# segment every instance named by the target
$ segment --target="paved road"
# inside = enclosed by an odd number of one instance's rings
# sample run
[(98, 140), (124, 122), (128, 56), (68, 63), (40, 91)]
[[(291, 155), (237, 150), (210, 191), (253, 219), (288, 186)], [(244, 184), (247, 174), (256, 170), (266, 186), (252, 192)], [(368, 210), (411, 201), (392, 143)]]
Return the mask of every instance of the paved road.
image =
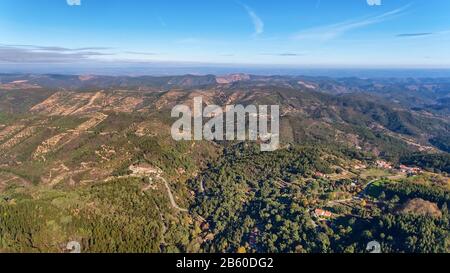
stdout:
[(184, 212), (188, 212), (188, 210), (180, 207), (177, 204), (170, 188), (169, 184), (166, 179), (160, 176), (157, 177), (163, 181), (168, 192), (169, 197), (170, 201), (171, 204), (173, 208), (179, 211)]
[(205, 180), (201, 179), (200, 184), (200, 193), (204, 193), (205, 192), (204, 181)]
[(358, 195), (359, 198), (361, 198), (366, 194), (367, 190), (370, 186), (376, 182), (380, 181), (380, 179), (375, 179), (371, 181), (365, 186), (365, 187), (362, 192), (361, 191)]

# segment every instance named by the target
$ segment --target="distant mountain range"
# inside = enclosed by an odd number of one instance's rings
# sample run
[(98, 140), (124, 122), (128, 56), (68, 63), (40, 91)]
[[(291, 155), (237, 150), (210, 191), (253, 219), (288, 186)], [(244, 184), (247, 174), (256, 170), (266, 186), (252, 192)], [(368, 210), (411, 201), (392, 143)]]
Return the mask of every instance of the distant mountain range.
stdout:
[[(77, 113), (109, 111), (128, 112), (167, 108), (167, 114), (175, 104), (189, 103), (194, 96), (203, 96), (205, 101), (219, 105), (230, 104), (279, 104), (286, 121), (283, 125), (290, 127), (287, 139), (297, 139), (308, 136), (317, 141), (322, 138), (317, 135), (326, 134), (335, 135), (334, 140), (342, 133), (342, 139), (346, 138), (345, 134), (350, 133), (362, 136), (360, 130), (378, 131), (384, 135), (408, 142), (414, 142), (413, 146), (425, 145), (443, 147), (448, 145), (440, 142), (449, 134), (450, 94), (450, 78), (390, 78), (370, 79), (291, 76), (263, 76), (244, 74), (234, 74), (222, 76), (207, 75), (203, 76), (190, 75), (161, 77), (147, 76), (132, 77), (126, 76), (119, 77), (86, 75), (82, 76), (68, 75), (0, 74), (0, 111), (7, 113), (27, 113), (38, 109), (45, 114), (71, 113), (71, 109), (78, 109)], [(120, 101), (132, 103), (124, 108)]]
[(141, 76), (145, 75), (164, 76), (185, 75), (183, 74), (206, 75), (210, 74), (219, 75), (242, 73), (257, 75), (301, 75), (318, 77), (322, 76), (333, 77), (385, 78), (426, 77), (436, 78), (443, 77), (450, 77), (450, 68), (353, 68), (323, 67), (252, 65), (248, 65), (187, 63), (126, 63), (102, 63), (80, 64), (60, 64), (56, 63), (44, 64), (22, 64), (18, 63), (0, 64), (0, 73), (35, 74), (70, 74), (74, 75), (91, 74), (99, 75), (120, 76), (126, 75), (131, 76)]
[(346, 78), (313, 77), (297, 76), (263, 76), (244, 74), (233, 74), (222, 76), (207, 75), (203, 76), (193, 75), (157, 77), (153, 76), (138, 76), (134, 77), (126, 76), (76, 76), (52, 74), (47, 75), (21, 74), (0, 74), (0, 89), (19, 89), (23, 90), (40, 88), (45, 89), (70, 90), (109, 89), (119, 88), (169, 90), (176, 87), (181, 88), (210, 88), (216, 86), (226, 88), (261, 86), (283, 87), (302, 90), (318, 91), (331, 94), (362, 93), (367, 93), (379, 96), (391, 102), (401, 104), (417, 110), (421, 109), (431, 111), (441, 111), (445, 113), (448, 109), (450, 97), (450, 77), (446, 78), (386, 78), (364, 79), (354, 77)]

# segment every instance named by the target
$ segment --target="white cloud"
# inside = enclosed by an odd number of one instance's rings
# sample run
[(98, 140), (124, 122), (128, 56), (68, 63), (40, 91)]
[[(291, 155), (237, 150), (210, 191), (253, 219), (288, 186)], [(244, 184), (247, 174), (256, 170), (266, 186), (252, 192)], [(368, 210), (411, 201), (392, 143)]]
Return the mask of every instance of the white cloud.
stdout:
[(334, 39), (339, 37), (352, 30), (384, 22), (402, 14), (410, 6), (406, 4), (406, 6), (375, 16), (364, 18), (366, 19), (352, 20), (343, 22), (309, 29), (300, 32), (294, 35), (292, 39), (299, 40), (318, 40), (325, 41)]
[(264, 23), (260, 17), (254, 12), (255, 11), (248, 6), (246, 5), (241, 4), (246, 10), (248, 14), (251, 19), (255, 29), (254, 35), (258, 35), (263, 33), (264, 31)]
[(382, 1), (380, 0), (367, 0), (367, 4), (370, 6), (380, 6), (382, 5)]
[(81, 4), (81, 0), (66, 0), (68, 5), (73, 6), (80, 6)]
[[(107, 48), (93, 47), (88, 47), (76, 49), (71, 49), (62, 47), (52, 46), (22, 45), (10, 45), (0, 44), (0, 63), (71, 63), (83, 61), (93, 61), (103, 56), (109, 56), (114, 54), (103, 52), (102, 50)], [(98, 49), (98, 51), (90, 51), (90, 50)]]

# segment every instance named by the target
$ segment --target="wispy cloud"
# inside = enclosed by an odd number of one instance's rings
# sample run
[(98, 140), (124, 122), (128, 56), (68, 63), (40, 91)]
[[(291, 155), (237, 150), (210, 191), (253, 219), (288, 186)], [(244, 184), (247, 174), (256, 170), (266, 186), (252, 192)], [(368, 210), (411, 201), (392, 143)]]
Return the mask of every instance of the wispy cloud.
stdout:
[(10, 45), (0, 44), (0, 62), (5, 63), (72, 63), (89, 60), (94, 60), (92, 57), (106, 56), (114, 54), (97, 51), (93, 50), (100, 49), (105, 49), (107, 48), (92, 47), (88, 47), (75, 49), (71, 49), (62, 47), (27, 45)]
[(124, 52), (124, 53), (132, 55), (137, 55), (152, 56), (158, 55), (157, 53), (147, 52), (130, 51), (129, 51), (128, 51)]
[(70, 6), (81, 6), (81, 0), (66, 0), (67, 4)]
[(407, 5), (402, 7), (379, 15), (368, 17), (362, 19), (356, 20), (352, 20), (334, 24), (313, 28), (302, 31), (294, 35), (292, 39), (299, 40), (318, 40), (325, 41), (334, 39), (339, 37), (350, 31), (372, 25), (380, 23), (394, 18), (398, 16), (403, 15), (410, 5)]
[(263, 53), (259, 55), (270, 56), (288, 57), (295, 57), (307, 55), (304, 53), (294, 53), (288, 52), (284, 52), (282, 53)]
[(248, 6), (244, 4), (241, 4), (243, 7), (247, 12), (254, 26), (255, 31), (254, 34), (255, 35), (259, 35), (263, 33), (264, 31), (264, 24), (263, 20), (259, 17), (253, 9)]
[(367, 0), (367, 4), (370, 6), (380, 6), (382, 5), (382, 1), (380, 0)]
[(450, 30), (441, 30), (443, 31), (425, 32), (419, 32), (403, 33), (397, 34), (396, 37), (401, 38), (423, 38), (431, 36), (446, 36), (450, 34)]
[(425, 33), (404, 33), (396, 35), (398, 37), (420, 37), (433, 35), (435, 33), (427, 32)]
[(44, 46), (34, 45), (14, 44), (0, 44), (0, 46), (9, 47), (13, 47), (24, 48), (36, 51), (46, 51), (67, 52), (79, 52), (83, 51), (100, 50), (109, 50), (113, 48), (108, 47), (90, 47), (74, 48), (70, 48), (54, 46)]
[(301, 56), (302, 56), (302, 54), (290, 53), (281, 53), (276, 56), (288, 57)]

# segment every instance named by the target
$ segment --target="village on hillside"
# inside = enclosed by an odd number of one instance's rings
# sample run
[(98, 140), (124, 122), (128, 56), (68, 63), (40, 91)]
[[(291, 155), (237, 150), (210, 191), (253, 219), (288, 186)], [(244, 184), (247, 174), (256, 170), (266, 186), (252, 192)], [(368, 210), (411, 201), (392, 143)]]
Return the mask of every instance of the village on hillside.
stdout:
[[(351, 171), (344, 171), (338, 176), (326, 175), (317, 171), (314, 175), (314, 178), (319, 179), (336, 180), (343, 179), (350, 179), (351, 182), (348, 188), (348, 192), (341, 198), (330, 200), (320, 207), (310, 208), (311, 216), (318, 222), (325, 222), (347, 213), (337, 212), (335, 208), (339, 206), (347, 207), (348, 211), (356, 208), (358, 209), (363, 208), (370, 209), (377, 206), (379, 201), (374, 199), (367, 194), (367, 189), (375, 183), (384, 179), (389, 179), (395, 181), (402, 181), (402, 179), (413, 178), (427, 172), (421, 168), (413, 166), (407, 166), (403, 164), (396, 165), (387, 161), (379, 159), (371, 166), (358, 162), (354, 163)], [(446, 178), (450, 183), (450, 178)], [(317, 227), (316, 223), (313, 224)]]

